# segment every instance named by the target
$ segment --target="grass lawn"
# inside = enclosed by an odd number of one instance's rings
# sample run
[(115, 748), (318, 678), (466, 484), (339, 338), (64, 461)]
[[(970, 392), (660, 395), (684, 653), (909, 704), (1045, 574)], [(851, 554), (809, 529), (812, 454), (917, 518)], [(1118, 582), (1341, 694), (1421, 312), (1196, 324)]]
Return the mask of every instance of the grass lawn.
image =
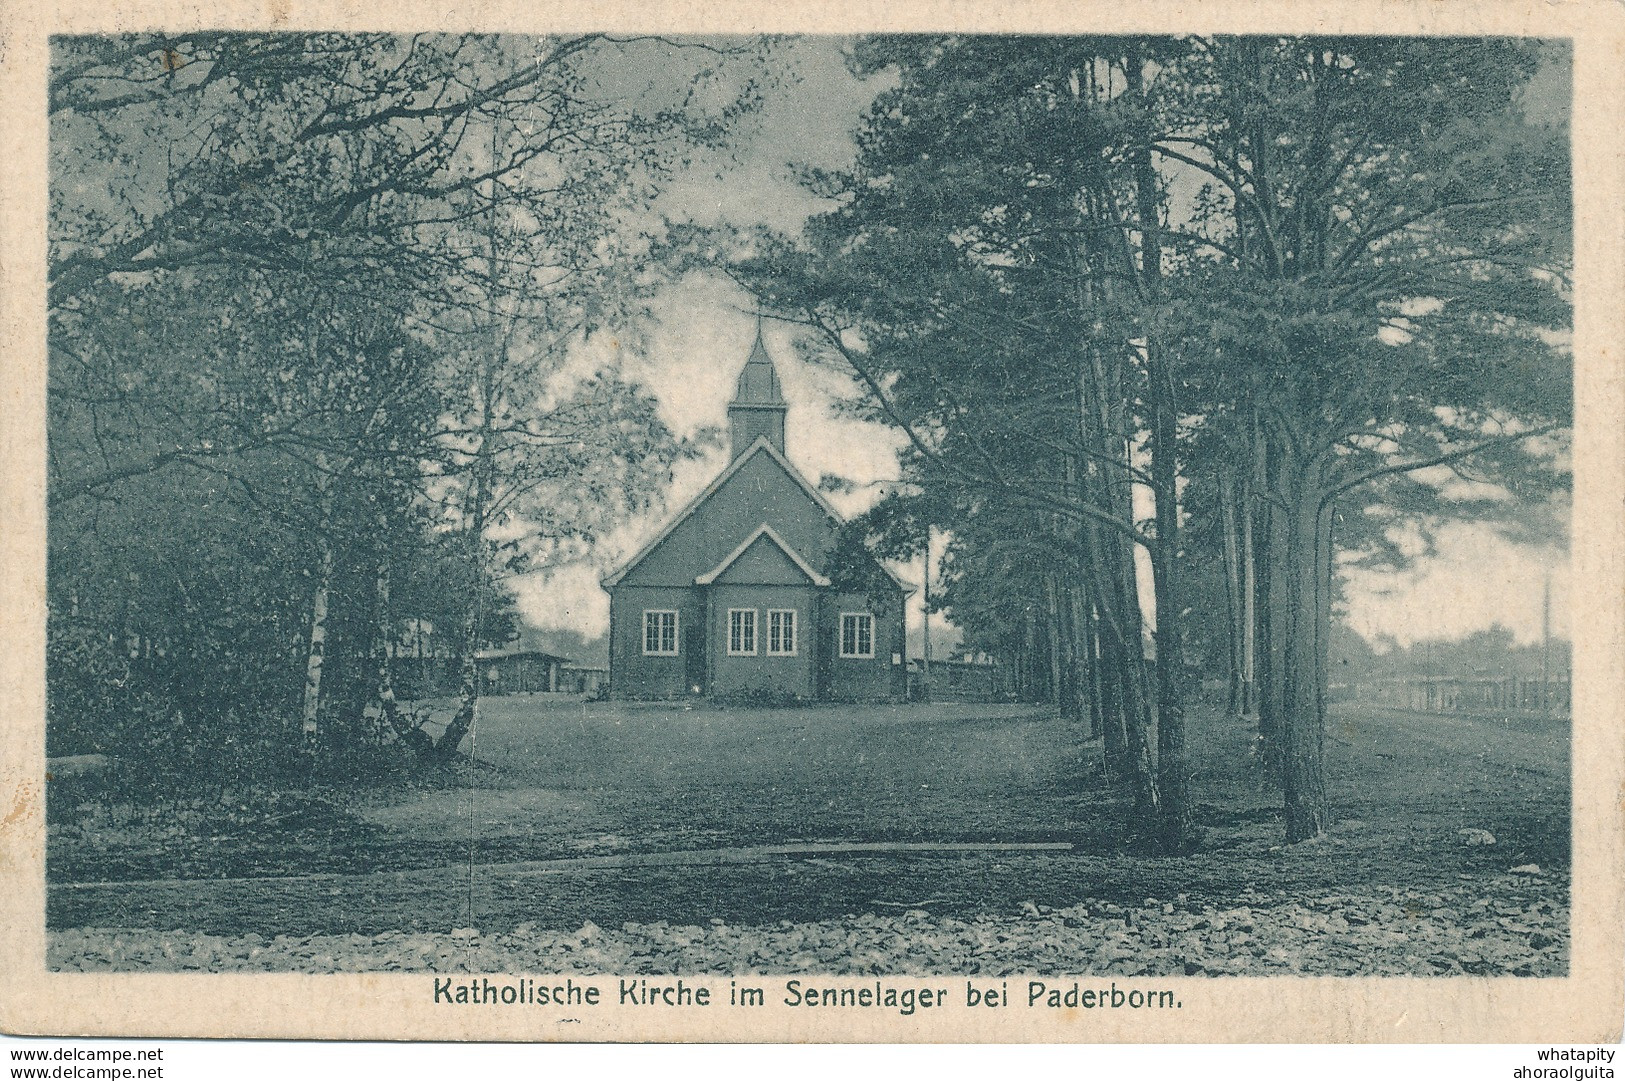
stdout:
[[(537, 696), (486, 700), (458, 771), (435, 786), (356, 793), (343, 814), (279, 834), (139, 843), (52, 839), (49, 926), (146, 927), (294, 935), (513, 926), (618, 926), (624, 921), (749, 924), (836, 918), (929, 901), (933, 912), (971, 916), (1099, 899), (1138, 903), (1149, 897), (1223, 900), (1259, 889), (1283, 897), (1356, 891), (1455, 889), (1533, 862), (1542, 868), (1540, 889), (1565, 904), (1568, 851), (1568, 729), (1559, 723), (1338, 710), (1327, 736), (1328, 767), (1338, 825), (1322, 843), (1283, 847), (1278, 802), (1252, 760), (1247, 726), (1209, 710), (1194, 711), (1190, 738), (1204, 850), (1188, 858), (1148, 858), (1127, 849), (1099, 770), (1099, 745), (1041, 708), (960, 704), (755, 710), (601, 703)], [(1072, 851), (807, 855), (736, 862), (541, 870), (525, 861), (818, 841), (1072, 842)], [(1492, 831), (1494, 846), (1466, 846), (1458, 829)]]
[(681, 848), (804, 840), (1049, 840), (1099, 825), (1088, 782), (1095, 758), (1080, 732), (1031, 707), (960, 704), (743, 709), (565, 701), (546, 695), (488, 700), (465, 751), (496, 768), (497, 786), (472, 789), (455, 806), (436, 792), (411, 802), (366, 810), (367, 820), (394, 828), (407, 823), (414, 832), (459, 831), (466, 838), (471, 814), (480, 836), (529, 837), (533, 854)]

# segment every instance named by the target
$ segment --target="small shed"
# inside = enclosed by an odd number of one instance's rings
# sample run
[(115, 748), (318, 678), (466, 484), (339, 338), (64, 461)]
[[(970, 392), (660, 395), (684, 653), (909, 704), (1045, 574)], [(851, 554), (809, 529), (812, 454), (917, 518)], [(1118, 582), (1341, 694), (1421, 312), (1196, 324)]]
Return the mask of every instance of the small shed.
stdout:
[(480, 693), (487, 695), (500, 695), (520, 693), (549, 693), (567, 689), (562, 678), (562, 671), (571, 659), (536, 650), (488, 649), (476, 653), (481, 683)]
[(927, 698), (972, 701), (993, 701), (999, 697), (1001, 689), (999, 684), (1000, 668), (992, 658), (985, 654), (962, 653), (957, 657), (931, 660), (927, 676), (924, 659), (919, 657), (911, 659), (909, 675), (910, 695), (917, 700)]
[(561, 690), (571, 693), (590, 695), (596, 695), (608, 684), (608, 667), (572, 664), (567, 664), (561, 667)]

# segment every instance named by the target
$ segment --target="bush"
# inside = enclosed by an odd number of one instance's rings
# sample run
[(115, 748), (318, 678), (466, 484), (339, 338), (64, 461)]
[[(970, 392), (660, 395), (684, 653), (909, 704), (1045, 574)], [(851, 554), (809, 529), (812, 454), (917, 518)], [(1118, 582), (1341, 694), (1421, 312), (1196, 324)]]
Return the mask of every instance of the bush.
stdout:
[(748, 688), (740, 690), (712, 696), (712, 703), (722, 707), (757, 708), (792, 708), (806, 705), (810, 700), (784, 690), (769, 688)]
[(241, 670), (227, 670), (235, 689), (188, 670), (202, 662), (161, 655), (132, 657), (106, 636), (75, 627), (52, 626), (47, 649), (47, 756), (54, 758), (82, 755), (106, 755), (107, 767), (47, 786), (47, 816), (52, 821), (69, 821), (84, 804), (97, 804), (137, 821), (195, 817), (225, 806), (248, 810), (271, 799), (278, 790), (298, 781), (309, 771), (298, 752), (297, 728), (271, 695), (264, 695), (264, 710), (246, 708), (265, 687)]

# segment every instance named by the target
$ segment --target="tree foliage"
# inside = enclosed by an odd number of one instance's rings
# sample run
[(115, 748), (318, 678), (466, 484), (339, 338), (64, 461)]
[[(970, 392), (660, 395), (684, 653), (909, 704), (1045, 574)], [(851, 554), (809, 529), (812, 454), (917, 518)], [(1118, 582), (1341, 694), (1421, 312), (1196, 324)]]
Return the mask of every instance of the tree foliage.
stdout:
[[(958, 596), (1018, 596), (1023, 581), (1052, 641), (1088, 643), (1052, 650), (1052, 683), (1086, 680), (1121, 719), (1115, 723), (1141, 811), (1161, 816), (1163, 843), (1180, 846), (1182, 620), (1197, 595), (1224, 596), (1227, 665), (1237, 673), (1236, 708), (1256, 708), (1284, 790), (1289, 839), (1315, 836), (1328, 824), (1321, 760), (1328, 636), (1340, 550), (1374, 561), (1399, 555), (1398, 530), (1451, 517), (1516, 517), (1565, 483), (1561, 437), (1570, 417), (1568, 155), (1562, 112), (1539, 100), (1539, 75), (1568, 63), (1559, 45), (1499, 39), (1101, 37), (1067, 38), (877, 37), (853, 47), (853, 68), (896, 75), (864, 118), (854, 168), (807, 178), (834, 206), (795, 238), (753, 237), (735, 271), (765, 303), (809, 329), (814, 350), (857, 373), (873, 411), (911, 435), (904, 468), (954, 531)], [(1149, 554), (1156, 600), (1155, 694), (1145, 685), (1136, 550)], [(1090, 614), (1072, 619), (1054, 584), (1066, 583)], [(1187, 567), (1224, 568), (1183, 597)]]
[[(330, 767), (369, 747), (431, 745), (393, 700), (391, 661), (406, 631), (434, 625), (436, 656), (465, 660), (512, 627), (504, 577), (581, 551), (611, 519), (641, 505), (683, 446), (657, 418), (650, 393), (613, 366), (582, 366), (579, 344), (629, 318), (659, 270), (650, 264), (647, 202), (686, 153), (717, 143), (756, 100), (751, 79), (720, 71), (733, 49), (591, 34), (567, 37), (200, 33), (56, 39), (50, 80), (51, 146), (49, 297), (51, 711), (54, 740), (79, 749), (99, 731), (202, 732), (220, 762), (224, 737), (286, 752), (304, 738)], [(441, 738), (441, 754), (455, 752), (461, 732)], [(179, 745), (165, 736), (141, 753)]]

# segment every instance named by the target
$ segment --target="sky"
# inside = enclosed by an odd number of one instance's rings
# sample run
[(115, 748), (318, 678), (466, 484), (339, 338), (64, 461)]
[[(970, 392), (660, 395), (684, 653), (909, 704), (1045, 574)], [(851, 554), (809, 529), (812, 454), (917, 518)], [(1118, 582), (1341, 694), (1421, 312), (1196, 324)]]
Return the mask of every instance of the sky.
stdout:
[[(793, 230), (822, 204), (796, 183), (796, 165), (841, 168), (856, 153), (851, 131), (884, 82), (858, 80), (845, 69), (838, 38), (808, 38), (782, 43), (778, 58), (792, 76), (771, 89), (730, 160), (700, 160), (659, 199), (653, 210), (679, 220)], [(1553, 634), (1567, 636), (1567, 553), (1512, 543), (1486, 525), (1451, 525), (1439, 532), (1435, 552), (1400, 574), (1347, 573), (1347, 622), (1367, 639), (1391, 638), (1402, 645), (1429, 638), (1456, 639), (1499, 622), (1528, 644), (1541, 638), (1543, 588), (1550, 573)], [(725, 424), (727, 403), (756, 331), (750, 297), (721, 278), (693, 275), (664, 289), (651, 305), (649, 324), (639, 330), (639, 354), (621, 350), (614, 338), (587, 347), (618, 361), (657, 396), (664, 419), (684, 436)], [(851, 481), (854, 490), (829, 497), (842, 513), (860, 513), (898, 477), (895, 453), (903, 438), (891, 428), (838, 415), (837, 402), (857, 392), (850, 378), (800, 359), (790, 329), (767, 322), (763, 334), (788, 400), (787, 457), (814, 483), (825, 473)], [(726, 466), (726, 450), (720, 447), (679, 467), (662, 505), (653, 513), (625, 524), (602, 545), (592, 561), (529, 576), (515, 582), (522, 618), (539, 629), (569, 629), (593, 638), (608, 631), (608, 597), (598, 579), (635, 551)], [(915, 592), (909, 614), (911, 650), (920, 652), (921, 594)], [(923, 579), (918, 560), (898, 573), (915, 586)]]

